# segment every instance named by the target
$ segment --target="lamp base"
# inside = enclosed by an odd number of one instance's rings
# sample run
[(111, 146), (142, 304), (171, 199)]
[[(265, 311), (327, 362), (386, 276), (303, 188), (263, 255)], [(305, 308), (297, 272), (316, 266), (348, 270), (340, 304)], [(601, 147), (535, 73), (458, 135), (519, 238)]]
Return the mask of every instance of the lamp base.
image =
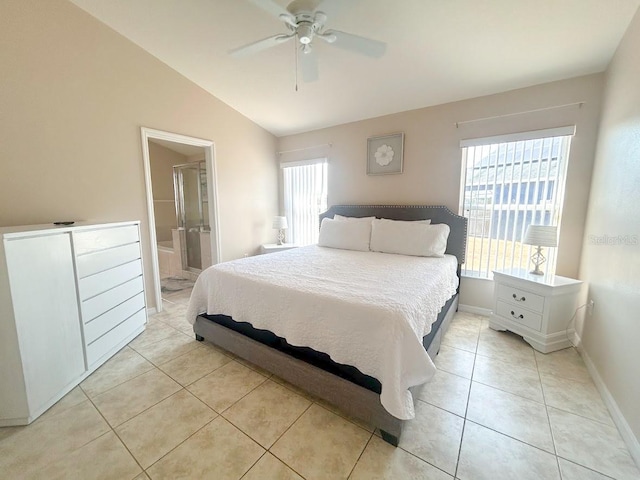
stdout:
[(283, 229), (279, 229), (277, 237), (277, 245), (283, 245), (285, 236), (284, 234), (284, 230)]
[(543, 276), (544, 272), (539, 269), (539, 267), (546, 262), (546, 259), (542, 253), (542, 247), (538, 245), (536, 252), (531, 256), (531, 260), (533, 263), (535, 268), (530, 273), (530, 274)]

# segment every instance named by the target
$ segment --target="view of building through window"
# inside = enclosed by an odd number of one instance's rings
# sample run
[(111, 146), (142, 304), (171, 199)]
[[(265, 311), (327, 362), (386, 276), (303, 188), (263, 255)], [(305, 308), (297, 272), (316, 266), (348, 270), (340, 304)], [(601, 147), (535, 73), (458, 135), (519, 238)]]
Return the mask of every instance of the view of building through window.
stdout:
[[(461, 214), (468, 218), (468, 232), (466, 261), (462, 273), (468, 276), (491, 278), (491, 271), (515, 268), (528, 269), (533, 247), (522, 243), (527, 228), (530, 224), (559, 226), (564, 195), (565, 178), (571, 135), (563, 135), (495, 143), (482, 143), (482, 139), (474, 141), (475, 145), (462, 145), (462, 169)], [(548, 249), (546, 271), (555, 271), (555, 249)]]

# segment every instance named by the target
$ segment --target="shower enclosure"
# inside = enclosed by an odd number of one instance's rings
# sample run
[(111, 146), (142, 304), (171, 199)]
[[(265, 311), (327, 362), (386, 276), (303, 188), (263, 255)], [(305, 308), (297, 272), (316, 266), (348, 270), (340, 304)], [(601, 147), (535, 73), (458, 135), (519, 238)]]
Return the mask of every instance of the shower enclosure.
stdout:
[(198, 274), (203, 268), (203, 252), (209, 252), (210, 246), (203, 243), (210, 239), (210, 233), (207, 189), (206, 162), (202, 161), (173, 166), (174, 186), (178, 232), (180, 236), (180, 246), (183, 270)]

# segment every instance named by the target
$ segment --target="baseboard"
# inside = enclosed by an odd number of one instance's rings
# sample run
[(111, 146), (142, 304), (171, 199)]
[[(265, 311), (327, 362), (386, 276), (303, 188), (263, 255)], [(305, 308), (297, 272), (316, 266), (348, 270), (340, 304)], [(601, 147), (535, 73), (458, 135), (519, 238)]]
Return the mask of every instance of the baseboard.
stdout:
[(488, 316), (493, 312), (489, 309), (487, 309), (479, 307), (469, 305), (459, 304), (458, 309), (460, 311), (486, 316)]
[(590, 374), (610, 413), (612, 418), (620, 433), (629, 451), (637, 466), (640, 468), (640, 443), (634, 434), (613, 397), (601, 377), (594, 364), (585, 350), (580, 338), (576, 333), (575, 337), (577, 340), (576, 345)]
[(583, 349), (581, 338), (578, 334), (577, 331), (574, 330), (570, 340), (575, 348), (582, 354), (583, 352), (582, 347)]
[(156, 307), (147, 307), (147, 316), (151, 316), (157, 313), (157, 311)]

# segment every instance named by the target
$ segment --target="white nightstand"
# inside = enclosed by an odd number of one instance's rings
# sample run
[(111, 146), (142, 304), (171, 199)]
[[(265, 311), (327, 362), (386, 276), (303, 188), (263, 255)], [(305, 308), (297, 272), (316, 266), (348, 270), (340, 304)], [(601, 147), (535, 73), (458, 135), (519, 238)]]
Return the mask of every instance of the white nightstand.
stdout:
[[(540, 352), (547, 353), (569, 347), (572, 343), (568, 340), (566, 329), (576, 309), (577, 298), (582, 281), (555, 275), (533, 275), (524, 270), (513, 270), (511, 271), (494, 271), (495, 292), (494, 297), (494, 308), (489, 321), (490, 327), (495, 330), (508, 330), (518, 334), (534, 348)], [(572, 329), (569, 334), (574, 334)]]
[(291, 249), (299, 247), (295, 244), (291, 243), (285, 243), (281, 245), (273, 243), (275, 244), (266, 244), (262, 245), (261, 249), (261, 253), (264, 254), (272, 253)]

